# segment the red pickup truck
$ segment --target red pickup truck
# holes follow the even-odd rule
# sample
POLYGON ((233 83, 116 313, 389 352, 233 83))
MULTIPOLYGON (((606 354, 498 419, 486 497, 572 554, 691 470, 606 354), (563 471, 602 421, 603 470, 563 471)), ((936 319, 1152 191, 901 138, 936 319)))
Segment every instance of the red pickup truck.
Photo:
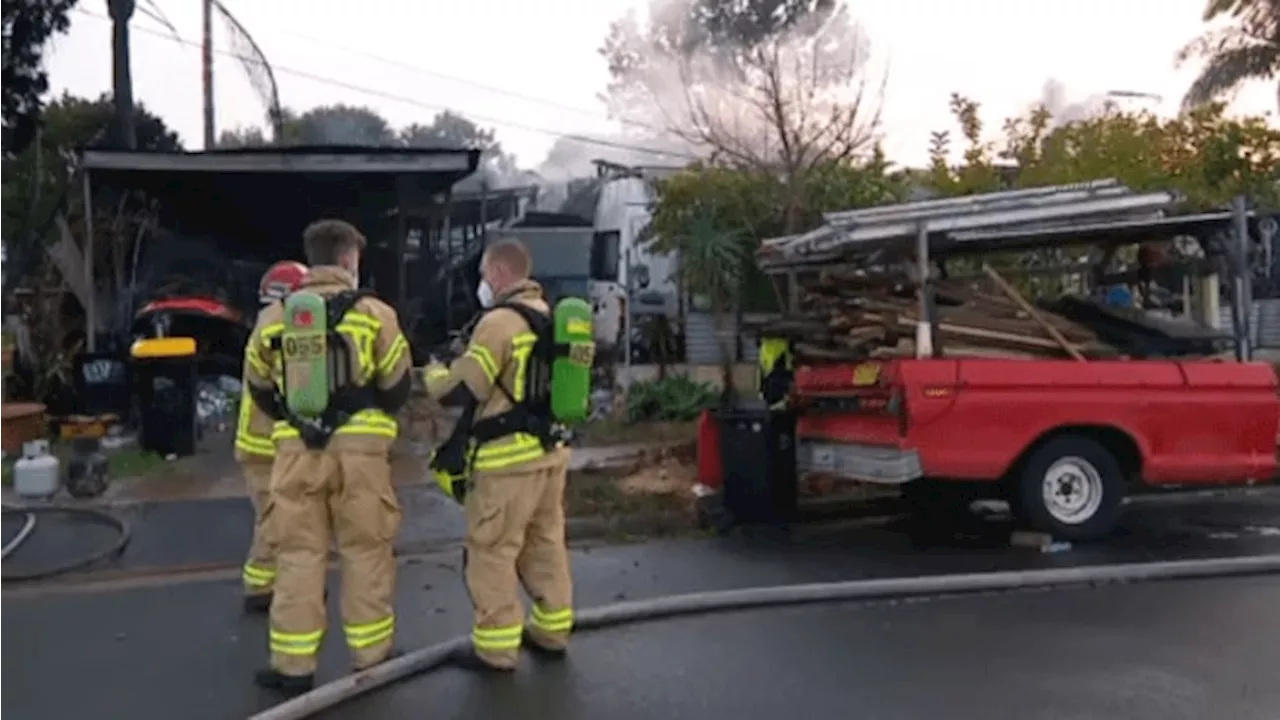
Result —
POLYGON ((922 506, 959 503, 992 496, 1007 499, 1016 518, 1026 525, 1069 541, 1103 537, 1115 527, 1125 495, 1146 488, 1164 489, 1273 482, 1277 471, 1276 445, 1280 405, 1275 371, 1267 364, 1200 361, 1095 361, 999 359, 898 359, 799 368, 792 391, 797 412, 797 469, 801 472, 820 472, 866 482, 902 485, 905 496, 922 506))

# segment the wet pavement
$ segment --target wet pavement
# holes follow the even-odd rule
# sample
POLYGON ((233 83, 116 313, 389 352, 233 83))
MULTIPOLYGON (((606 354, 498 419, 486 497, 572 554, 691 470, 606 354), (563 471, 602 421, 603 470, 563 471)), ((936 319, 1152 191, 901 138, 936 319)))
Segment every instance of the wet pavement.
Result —
POLYGON ((846 604, 734 613, 657 622, 582 634, 563 663, 528 659, 513 677, 483 678, 450 668, 397 684, 317 716, 329 720, 352 717, 368 720, 429 716, 435 720, 482 718, 665 720, 720 718, 767 720, 788 717, 949 720, 1123 718, 1127 720, 1209 719, 1274 720, 1280 707, 1280 688, 1275 681, 1280 655, 1280 623, 1275 622, 1280 595, 1280 578, 1266 577, 944 598, 908 603, 846 604))
MULTIPOLYGON (((151 572, 174 569, 236 567, 243 563, 253 525, 253 510, 247 498, 214 499, 156 502, 110 508, 109 512, 129 523, 132 537, 122 556, 94 567, 93 571, 151 572)), ((67 558, 85 556, 114 541, 116 530, 75 516, 40 515, 36 531, 5 563, 6 572, 26 572, 59 564, 67 558)), ((421 485, 396 488, 405 513, 396 548, 403 553, 427 552, 454 545, 463 535, 466 526, 460 508, 431 487, 421 485)), ((5 540, 15 534, 22 525, 22 515, 5 515, 3 526, 5 540)))
MULTIPOLYGON (((364 718, 445 717, 714 717, 804 710, 842 717, 851 700, 870 717, 926 717, 945 707, 948 717, 1144 717, 1126 708, 1150 706, 1161 693, 1177 703, 1163 717, 1259 717, 1256 707, 1280 707, 1269 680, 1280 661, 1279 589, 1275 580, 1254 579, 1031 593, 915 603, 818 607, 670 621, 583 635, 564 668, 528 664, 517 677, 490 685, 449 672, 412 681, 350 706, 364 718)), ((119 588, 19 590, 5 585, 3 707, 17 718, 126 717, 132 720, 222 720, 245 717, 271 702, 250 686, 251 671, 265 660, 265 620, 240 616, 238 582, 221 580, 119 588)), ((1189 504, 1135 507, 1123 532, 1111 541, 1050 555, 998 545, 999 523, 962 531, 945 542, 914 539, 899 528, 738 532, 727 537, 579 550, 574 554, 577 602, 583 607, 694 591, 821 581, 1280 552, 1280 498, 1236 495, 1189 504)), ((398 588, 399 644, 412 649, 462 634, 470 626, 469 605, 460 581, 458 552, 405 559, 398 588)), ((323 651, 321 678, 330 679, 345 671, 346 654, 336 633, 323 651)))

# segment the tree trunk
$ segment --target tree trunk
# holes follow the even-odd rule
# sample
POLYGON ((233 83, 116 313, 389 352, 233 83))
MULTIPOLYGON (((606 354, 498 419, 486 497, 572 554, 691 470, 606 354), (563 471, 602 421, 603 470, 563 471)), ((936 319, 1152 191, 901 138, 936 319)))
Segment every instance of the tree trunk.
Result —
POLYGON ((714 332, 721 359, 722 388, 721 399, 721 406, 727 408, 732 406, 736 400, 736 392, 733 382, 733 359, 731 355, 731 349, 725 337, 725 317, 724 298, 717 292, 712 296, 714 332))

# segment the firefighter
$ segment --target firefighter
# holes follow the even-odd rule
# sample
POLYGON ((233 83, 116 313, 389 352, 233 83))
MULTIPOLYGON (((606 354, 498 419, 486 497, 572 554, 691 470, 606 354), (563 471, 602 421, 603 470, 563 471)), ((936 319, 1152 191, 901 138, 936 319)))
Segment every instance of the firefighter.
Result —
POLYGON ((790 341, 784 338, 770 337, 763 337, 760 342, 759 363, 759 389, 761 396, 772 410, 785 408, 788 394, 794 377, 793 353, 790 341))
MULTIPOLYGON (((555 657, 565 652, 573 622, 572 585, 565 539, 564 493, 570 452, 558 436, 548 393, 555 385, 538 345, 547 335, 552 312, 539 285, 530 279, 531 261, 527 250, 518 240, 508 239, 490 245, 483 256, 477 297, 484 311, 463 353, 448 366, 434 360, 425 370, 427 393, 444 405, 463 409, 453 436, 432 460, 432 468, 446 493, 463 502, 468 527, 464 553, 465 581, 475 610, 471 645, 453 659, 468 670, 514 670, 522 642, 535 651, 555 657), (518 591, 521 584, 533 602, 526 626, 518 591)), ((571 389, 585 403, 590 381, 571 389)), ((578 326, 589 333, 589 310, 578 326)), ((556 325, 569 326, 557 316, 556 325)))
MULTIPOLYGON (((263 514, 267 505, 270 477, 275 448, 271 438, 272 420, 256 408, 249 394, 246 380, 240 404, 235 443, 235 456, 245 476, 255 515, 254 529, 248 557, 242 571, 245 611, 258 613, 269 610, 276 570, 274 538, 262 528, 263 514)), ((307 272, 306 266, 294 261, 280 261, 271 266, 260 280, 259 299, 263 308, 282 300, 301 284, 307 272)))
POLYGON ((270 613, 271 668, 256 673, 259 686, 292 695, 312 688, 318 653, 326 630, 324 588, 330 539, 336 540, 342 576, 340 606, 346 641, 357 671, 389 659, 396 622, 392 604, 396 570, 391 547, 400 525, 401 511, 391 483, 389 451, 399 429, 394 416, 410 395, 410 352, 393 309, 357 285, 360 257, 367 241, 355 227, 338 220, 319 220, 304 231, 304 248, 311 270, 299 289, 261 313, 246 352, 246 377, 253 402, 275 420, 272 436, 276 446, 266 523, 278 540, 278 567, 270 613))

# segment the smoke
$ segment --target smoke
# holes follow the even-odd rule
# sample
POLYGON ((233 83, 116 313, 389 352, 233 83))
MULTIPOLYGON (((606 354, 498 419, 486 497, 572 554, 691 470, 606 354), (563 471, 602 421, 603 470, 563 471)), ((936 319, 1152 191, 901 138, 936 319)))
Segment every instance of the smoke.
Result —
POLYGON ((613 135, 567 136, 557 139, 542 162, 535 171, 539 178, 540 192, 538 198, 538 209, 552 211, 558 210, 569 194, 569 184, 575 180, 592 177, 596 174, 595 160, 631 167, 681 167, 696 159, 695 149, 677 138, 618 133, 613 135))
POLYGON ((646 20, 631 13, 614 25, 603 49, 615 74, 605 97, 612 115, 634 128, 645 128, 650 135, 674 138, 702 153, 740 164, 770 165, 801 148, 816 154, 840 155, 869 148, 878 131, 878 108, 866 84, 870 42, 842 3, 780 3, 772 15, 762 16, 752 7, 730 5, 726 9, 697 0, 653 0, 646 20))
POLYGON ((1033 106, 1044 106, 1051 115, 1054 126, 1060 126, 1097 116, 1105 112, 1110 102, 1105 94, 1095 93, 1080 99, 1070 99, 1065 84, 1054 78, 1047 79, 1041 89, 1039 99, 1033 106))

